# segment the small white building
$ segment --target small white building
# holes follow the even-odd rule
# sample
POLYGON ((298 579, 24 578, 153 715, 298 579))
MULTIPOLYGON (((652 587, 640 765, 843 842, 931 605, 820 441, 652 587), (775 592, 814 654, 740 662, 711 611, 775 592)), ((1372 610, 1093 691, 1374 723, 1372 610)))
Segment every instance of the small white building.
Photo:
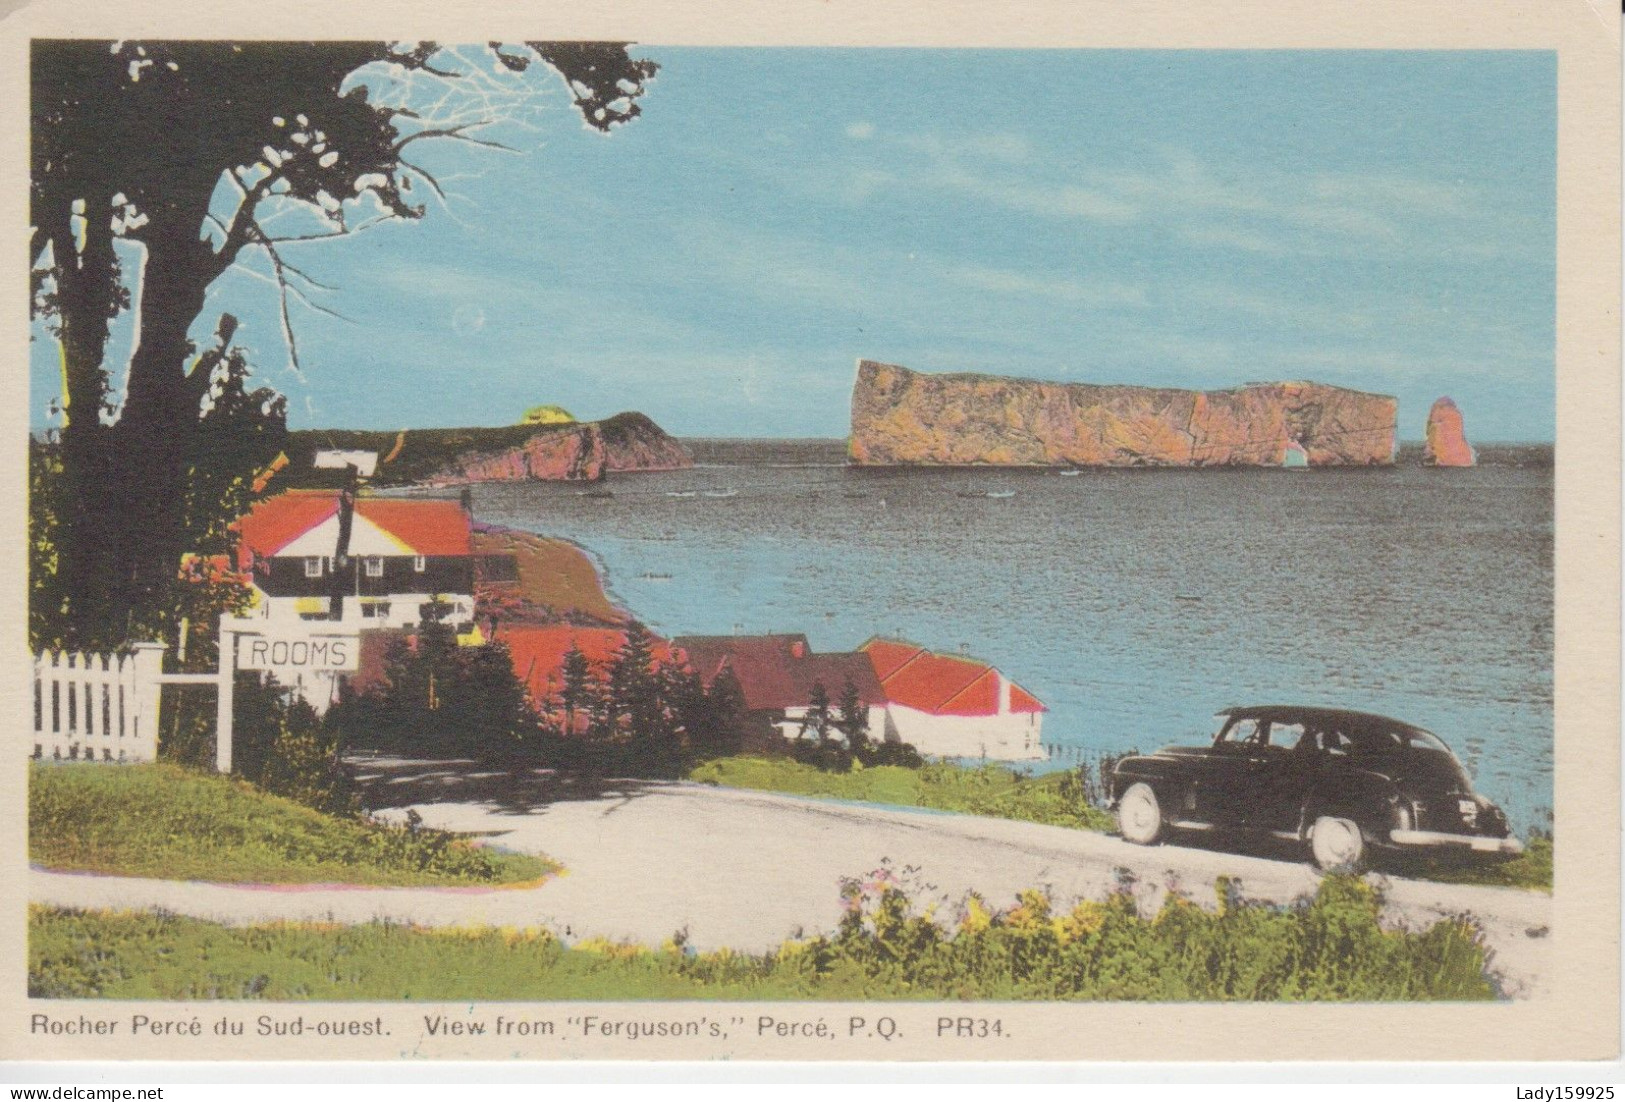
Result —
POLYGON ((369 478, 374 475, 378 461, 378 453, 370 450, 351 450, 328 449, 316 451, 313 466, 318 469, 331 469, 342 470, 348 467, 355 467, 360 477, 369 478))
POLYGON ((1040 760, 1046 757, 1040 736, 1045 705, 990 665, 967 657, 937 654, 909 642, 876 638, 859 648, 870 657, 887 701, 884 718, 886 739, 911 743, 920 753, 933 756, 1012 761, 1040 760))

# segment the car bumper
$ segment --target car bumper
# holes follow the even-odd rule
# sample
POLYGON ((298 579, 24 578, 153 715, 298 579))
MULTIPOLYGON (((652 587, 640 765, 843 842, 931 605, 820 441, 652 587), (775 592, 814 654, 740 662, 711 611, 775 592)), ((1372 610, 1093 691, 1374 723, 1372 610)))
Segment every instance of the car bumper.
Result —
POLYGON ((1510 856, 1515 856, 1523 852, 1524 846, 1518 839, 1511 837, 1501 838, 1430 831, 1397 829, 1390 832, 1389 838, 1392 845, 1410 848, 1452 848, 1469 849, 1477 852, 1494 853, 1510 856))

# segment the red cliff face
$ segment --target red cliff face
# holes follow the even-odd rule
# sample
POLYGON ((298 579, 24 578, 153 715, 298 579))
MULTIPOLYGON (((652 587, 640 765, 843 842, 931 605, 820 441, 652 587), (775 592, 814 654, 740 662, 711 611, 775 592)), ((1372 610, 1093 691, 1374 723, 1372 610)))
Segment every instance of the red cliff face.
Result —
POLYGON ((669 470, 692 467, 692 460, 685 448, 642 414, 622 414, 608 420, 569 426, 542 426, 522 440, 494 448, 471 448, 458 452, 418 481, 441 486, 483 482, 538 480, 597 480, 609 472, 669 470))
POLYGON ((1281 466, 1289 453, 1312 466, 1393 464, 1396 437, 1397 399, 1310 382, 1265 383, 1209 392, 1125 386, 1069 384, 971 374, 923 375, 898 366, 863 360, 853 395, 849 457, 858 465, 1187 466, 1281 466))
POLYGON ((1426 440, 1423 457, 1424 464, 1441 467, 1470 467, 1476 465, 1476 453, 1466 440, 1462 415, 1452 399, 1443 396, 1431 406, 1426 426, 1426 440))

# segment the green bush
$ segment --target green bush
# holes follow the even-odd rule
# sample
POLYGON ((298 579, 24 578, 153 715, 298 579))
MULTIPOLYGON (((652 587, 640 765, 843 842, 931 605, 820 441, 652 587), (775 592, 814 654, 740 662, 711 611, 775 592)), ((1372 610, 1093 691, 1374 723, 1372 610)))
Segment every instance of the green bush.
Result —
POLYGON ((691 952, 672 942, 659 949, 589 940, 568 948, 546 932, 482 929, 433 931, 378 924, 336 929, 287 924, 238 929, 168 915, 83 913, 34 907, 30 915, 29 994, 34 997, 496 1000, 779 999, 1274 1001, 1482 1000, 1496 996, 1478 933, 1468 922, 1450 919, 1418 933, 1379 927, 1377 893, 1355 878, 1327 878, 1314 898, 1286 908, 1244 903, 1221 884, 1220 909, 1211 912, 1177 896, 1147 919, 1127 891, 1060 912, 1042 892, 1028 891, 1009 909, 995 912, 971 895, 950 927, 931 921, 910 897, 908 886, 884 868, 844 886, 846 912, 835 935, 790 942, 772 953, 691 952))
POLYGON ((844 772, 823 770, 808 764, 785 759, 740 756, 707 761, 689 771, 689 778, 704 783, 809 796, 822 796, 902 806, 913 806, 1093 830, 1110 830, 1112 817, 1081 799, 1072 773, 1055 773, 1030 777, 999 765, 964 766, 939 762, 912 768, 901 765, 881 765, 844 772))

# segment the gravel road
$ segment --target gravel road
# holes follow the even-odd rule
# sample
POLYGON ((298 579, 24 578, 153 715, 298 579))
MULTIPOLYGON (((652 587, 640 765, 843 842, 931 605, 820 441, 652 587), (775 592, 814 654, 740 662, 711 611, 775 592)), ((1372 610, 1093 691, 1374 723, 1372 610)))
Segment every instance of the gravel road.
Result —
MULTIPOLYGON (((1130 870, 1143 910, 1152 911, 1171 887, 1202 903, 1213 901, 1215 877, 1232 876, 1249 899, 1283 903, 1313 893, 1319 877, 1307 864, 1179 846, 1137 847, 1107 835, 1012 821, 833 802, 691 784, 631 781, 587 784, 536 773, 483 772, 467 764, 375 762, 364 771, 372 801, 386 819, 415 810, 427 826, 484 834, 507 849, 551 855, 567 870, 539 887, 485 890, 453 889, 234 886, 32 871, 29 891, 36 902, 78 907, 160 908, 237 925, 285 918, 359 922, 380 918, 430 925, 545 925, 573 940, 593 936, 657 944, 681 930, 695 948, 767 949, 793 934, 832 930, 839 917, 838 881, 888 864, 913 882, 918 898, 939 900, 951 910, 972 889, 997 906, 1008 905, 1023 888, 1045 887, 1056 903, 1103 896, 1119 885, 1120 869, 1130 870)), ((1518 998, 1540 996, 1548 973, 1551 897, 1519 890, 1382 878, 1387 924, 1419 927, 1449 915, 1470 914, 1481 924, 1505 993, 1518 998)))

